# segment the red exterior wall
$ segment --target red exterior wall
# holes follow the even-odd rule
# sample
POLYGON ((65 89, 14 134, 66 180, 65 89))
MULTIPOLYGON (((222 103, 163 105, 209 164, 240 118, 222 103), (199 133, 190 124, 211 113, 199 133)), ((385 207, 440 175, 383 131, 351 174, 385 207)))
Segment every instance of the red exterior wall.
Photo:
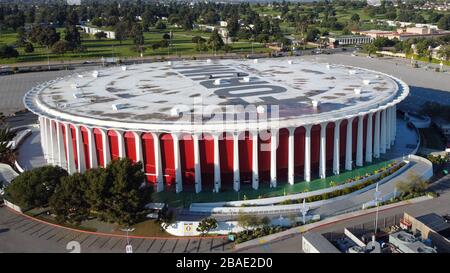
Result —
POLYGON ((266 182, 270 182, 270 156, 271 152, 270 151, 271 140, 270 133, 266 132, 260 132, 258 142, 258 160, 259 178, 260 184, 266 182))
POLYGON ((220 160, 221 178, 222 186, 229 186, 233 184, 233 158, 234 154, 233 149, 233 135, 224 133, 219 140, 219 152, 220 160))
MULTIPOLYGON (((61 131, 63 138, 64 148, 64 152, 66 159, 66 165, 68 161, 67 159, 68 159, 67 153, 66 136, 66 132, 64 124, 61 123, 59 126, 61 126, 61 131)), ((67 168, 67 165, 66 166, 67 168)))
POLYGON ((314 177, 314 175, 318 174, 319 163, 320 157, 320 134, 321 126, 319 125, 313 125, 311 129, 311 177, 314 177))
POLYGON ((96 151, 97 159, 98 166, 104 166, 103 144, 102 139, 102 134, 100 130, 98 129, 93 129, 95 146, 96 151))
POLYGON ((154 140, 151 133, 143 133, 141 136, 142 149, 143 153, 143 159, 144 171, 146 174, 147 181, 150 183, 156 183, 156 176, 154 151, 154 140))
POLYGON ((248 183, 252 181, 252 144, 253 146, 252 140, 252 136, 249 132, 245 132, 240 135, 239 140, 239 159, 240 179, 241 183, 248 183))
POLYGON ((77 170, 78 168, 78 154, 76 140, 76 130, 74 126, 72 125, 70 125, 71 138, 72 142, 72 149, 74 157, 75 167, 77 170))
POLYGON ((91 169, 90 162, 89 143, 88 132, 86 128, 81 126, 80 125, 81 130, 81 134, 83 145, 82 147, 84 152, 84 158, 86 169, 91 169))
POLYGON ((110 130, 107 132, 110 149, 110 156, 111 160, 115 160, 119 159, 119 153, 118 138, 117 133, 114 131, 110 130))
POLYGON ((304 173, 304 163, 305 159, 304 155, 305 155, 304 149, 305 141, 305 129, 304 127, 300 127, 295 129, 294 136, 294 162, 295 168, 294 174, 297 175, 303 175, 304 173))
POLYGON ((289 130, 285 129, 280 129, 282 130, 279 130, 278 138, 277 155, 277 178, 280 180, 285 180, 287 179, 288 169, 288 162, 289 140, 289 130))
POLYGON ((203 136, 199 139, 200 161, 201 167, 200 165, 202 176, 202 186, 203 188, 214 185, 214 141, 212 135, 207 134, 203 134, 203 136))
POLYGON ((333 163, 334 143, 334 134, 335 124, 333 123, 328 123, 326 129, 326 169, 332 169, 333 163))
POLYGON ((171 185, 175 182, 175 170, 174 153, 173 140, 170 134, 161 134, 160 137, 161 156, 163 173, 164 175, 164 182, 165 184, 170 186, 171 185))
POLYGON ((126 132, 124 135, 124 139, 125 151, 126 157, 127 157, 131 160, 136 163, 137 161, 136 148, 136 144, 135 137, 133 132, 126 132))
POLYGON ((183 184, 194 185, 195 181, 195 168, 194 153, 193 140, 192 136, 186 134, 181 137, 179 142, 180 156, 182 176, 182 180, 183 184))

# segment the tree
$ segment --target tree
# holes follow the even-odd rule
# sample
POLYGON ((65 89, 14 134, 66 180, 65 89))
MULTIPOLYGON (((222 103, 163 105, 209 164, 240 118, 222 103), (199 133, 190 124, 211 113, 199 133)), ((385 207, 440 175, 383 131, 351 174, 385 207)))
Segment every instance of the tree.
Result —
POLYGON ((34 52, 34 47, 32 43, 28 42, 25 44, 24 52, 25 51, 26 53, 30 53, 34 52))
POLYGON ((239 19, 237 15, 233 15, 227 22, 227 27, 229 34, 230 37, 236 37, 240 29, 239 19))
POLYGON ((224 43, 222 39, 217 30, 214 30, 211 35, 208 41, 208 47, 212 49, 213 50, 220 50, 224 45, 224 43))
POLYGON ((408 173, 407 179, 403 181, 398 181, 396 184, 396 189, 400 192, 403 197, 410 195, 420 194, 425 192, 428 186, 427 182, 422 179, 422 177, 414 173, 410 173, 409 175, 408 173))
POLYGON ((306 41, 311 42, 312 42, 316 41, 320 33, 320 31, 318 29, 314 28, 313 29, 309 29, 307 32, 306 39, 306 41))
POLYGON ((237 219, 238 225, 247 231, 247 234, 250 228, 253 228, 258 227, 264 224, 267 224, 270 220, 271 219, 259 218, 258 216, 250 214, 239 213, 237 219))
POLYGON ((438 52, 438 55, 443 59, 447 61, 450 59, 450 45, 442 45, 438 52))
POLYGON ((371 55, 372 54, 377 53, 375 52, 379 49, 372 43, 370 43, 368 44, 363 45, 363 50, 367 52, 370 57, 371 55))
POLYGON ((217 220, 215 218, 211 217, 206 217, 208 218, 205 218, 200 221, 196 230, 202 234, 203 235, 210 232, 212 230, 217 228, 218 226, 217 220))
POLYGON ((439 19, 438 24, 437 24, 440 29, 446 30, 450 30, 450 14, 446 14, 446 15, 439 19))
POLYGON ((86 190, 86 198, 93 210, 97 212, 102 219, 128 226, 133 224, 144 217, 146 212, 145 205, 150 202, 151 192, 151 188, 144 184, 145 176, 142 170, 142 162, 134 163, 128 158, 117 160, 113 160, 103 169, 94 169, 86 172, 87 178, 89 182, 89 186, 86 190))
POLYGON ((6 195, 11 198, 11 201, 14 202, 20 206, 27 207, 40 207, 48 204, 50 198, 54 193, 56 188, 60 183, 61 178, 67 176, 67 172, 59 166, 46 166, 40 167, 22 173, 14 179, 12 183, 6 188, 6 195))
POLYGON ((64 222, 72 223, 77 225, 88 218, 90 210, 90 206, 84 195, 88 182, 85 175, 77 173, 73 174, 73 175, 61 178, 61 183, 56 188, 54 194, 50 197, 49 205, 52 211, 56 216, 56 220, 61 223, 64 222))
POLYGON ((77 51, 81 49, 81 36, 76 26, 73 25, 66 27, 64 40, 68 42, 68 49, 72 51, 77 51))
POLYGON ((116 40, 118 40, 122 45, 122 41, 128 38, 129 29, 128 28, 127 24, 123 22, 118 22, 115 26, 115 36, 116 40))
POLYGON ((19 56, 19 54, 17 50, 14 47, 10 45, 3 45, 1 46, 0 47, 0 58, 15 58, 19 56))
POLYGON ((59 54, 63 54, 67 52, 67 51, 71 51, 73 49, 71 45, 68 41, 64 40, 60 40, 54 44, 53 45, 51 49, 53 53, 59 54))
POLYGON ((103 38, 107 38, 107 34, 103 31, 101 31, 96 33, 95 32, 94 36, 97 40, 101 40, 103 38))
POLYGON ((155 28, 160 30, 165 29, 167 28, 165 23, 161 20, 158 20, 155 25, 155 28))
POLYGON ((359 22, 360 20, 360 16, 359 15, 355 13, 355 14, 352 15, 350 19, 351 21, 355 22, 359 22))
POLYGON ((13 139, 16 134, 16 133, 11 131, 7 125, 6 127, 3 123, 0 128, 0 159, 2 162, 7 161, 7 159, 11 152, 10 148, 8 146, 9 142, 13 139))
POLYGON ((27 41, 27 37, 26 33, 25 28, 21 27, 17 29, 17 36, 16 45, 19 46, 23 46, 25 45, 27 41))
POLYGON ((185 16, 185 17, 182 21, 182 28, 185 30, 192 30, 193 28, 193 21, 191 17, 192 16, 185 16))
POLYGON ((139 46, 145 45, 144 44, 145 41, 144 38, 142 26, 141 24, 134 24, 131 32, 133 37, 133 41, 134 45, 139 46))
POLYGON ((151 188, 144 184, 145 179, 145 175, 142 169, 142 163, 140 162, 136 164, 126 157, 125 159, 115 160, 110 163, 107 167, 108 174, 113 179, 111 187, 109 190, 110 196, 107 200, 107 212, 111 220, 115 220, 117 223, 131 225, 144 216, 146 211, 144 207, 150 200, 151 193, 150 189, 151 188))
POLYGON ((56 42, 60 40, 60 35, 56 30, 54 27, 48 26, 40 26, 40 25, 32 28, 31 33, 30 31, 29 37, 32 42, 36 42, 43 46, 47 47, 48 48, 52 47, 56 42))

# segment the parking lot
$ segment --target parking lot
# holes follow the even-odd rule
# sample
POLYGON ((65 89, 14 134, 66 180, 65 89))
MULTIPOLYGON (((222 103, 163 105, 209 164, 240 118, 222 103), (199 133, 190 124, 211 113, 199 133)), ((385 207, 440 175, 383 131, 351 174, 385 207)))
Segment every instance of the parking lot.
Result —
MULTIPOLYGON (((78 242, 81 247, 81 252, 85 253, 94 252, 109 252, 118 253, 125 252, 125 247, 127 243, 126 237, 103 236, 89 233, 74 231, 59 227, 42 223, 11 211, 5 207, 1 207, 0 213, 0 252, 70 252, 66 247, 69 242, 74 241, 78 242)), ((130 243, 133 247, 133 252, 138 253, 180 253, 229 252, 232 248, 232 243, 228 242, 225 238, 212 238, 204 237, 182 238, 170 237, 168 238, 130 238, 130 243)))

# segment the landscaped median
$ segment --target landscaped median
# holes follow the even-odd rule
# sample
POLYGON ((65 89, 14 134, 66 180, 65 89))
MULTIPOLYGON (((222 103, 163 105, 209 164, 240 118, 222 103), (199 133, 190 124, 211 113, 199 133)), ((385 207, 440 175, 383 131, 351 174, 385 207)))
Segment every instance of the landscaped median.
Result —
POLYGON ((382 184, 399 174, 409 167, 409 161, 405 160, 401 160, 392 162, 387 166, 366 175, 348 179, 346 183, 320 190, 290 195, 276 197, 232 202, 210 203, 193 203, 190 208, 190 212, 203 212, 217 214, 226 214, 255 213, 260 214, 275 213, 298 212, 302 207, 301 203, 305 198, 309 208, 317 207, 346 197, 350 194, 358 194, 374 187, 376 183, 382 184))

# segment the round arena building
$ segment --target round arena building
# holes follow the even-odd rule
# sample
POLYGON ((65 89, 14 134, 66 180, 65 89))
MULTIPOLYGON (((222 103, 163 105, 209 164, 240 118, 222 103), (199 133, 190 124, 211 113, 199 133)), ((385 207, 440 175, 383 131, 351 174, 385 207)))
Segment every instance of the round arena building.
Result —
POLYGON ((24 101, 27 108, 39 116, 42 148, 47 162, 65 168, 69 173, 86 171, 91 168, 106 166, 111 160, 126 157, 135 162, 141 161, 148 183, 154 184, 157 191, 239 191, 245 184, 255 190, 263 186, 275 187, 281 183, 292 184, 336 174, 372 162, 393 145, 396 135, 396 105, 408 95, 409 87, 399 79, 379 72, 347 66, 308 62, 300 59, 257 59, 251 60, 214 60, 163 62, 110 67, 57 79, 35 87, 26 94, 24 101))

